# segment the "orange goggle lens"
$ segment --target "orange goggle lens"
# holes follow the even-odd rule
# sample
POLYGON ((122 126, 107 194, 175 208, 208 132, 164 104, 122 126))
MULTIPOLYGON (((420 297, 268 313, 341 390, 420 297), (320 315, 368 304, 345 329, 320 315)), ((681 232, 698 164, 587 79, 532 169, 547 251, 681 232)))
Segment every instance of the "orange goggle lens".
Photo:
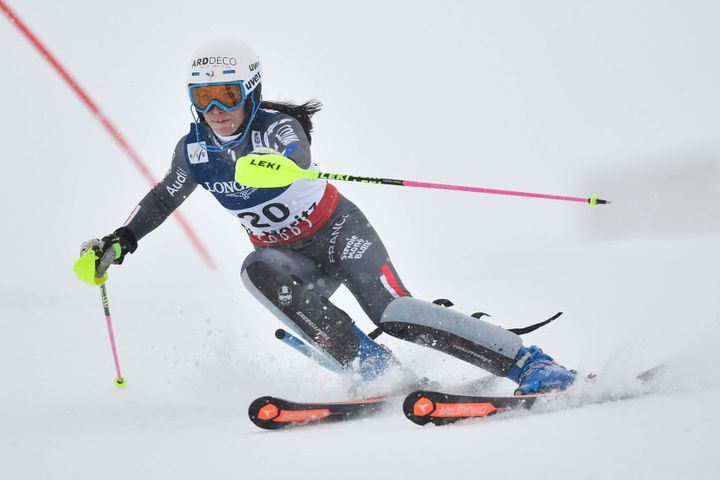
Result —
POLYGON ((200 112, 205 113, 214 105, 224 110, 230 110, 235 108, 242 104, 245 98, 244 90, 241 84, 237 83, 231 84, 205 85, 190 88, 190 94, 192 103, 200 112))

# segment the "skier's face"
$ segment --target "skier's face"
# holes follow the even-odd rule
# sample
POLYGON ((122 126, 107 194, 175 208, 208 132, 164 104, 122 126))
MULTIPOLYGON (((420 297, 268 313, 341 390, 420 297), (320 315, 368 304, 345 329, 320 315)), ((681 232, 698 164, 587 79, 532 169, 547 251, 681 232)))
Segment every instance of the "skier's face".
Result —
POLYGON ((204 113, 204 117, 207 122, 215 133, 219 135, 228 136, 234 134, 238 129, 244 120, 245 116, 243 107, 227 112, 220 109, 214 106, 208 112, 204 113))

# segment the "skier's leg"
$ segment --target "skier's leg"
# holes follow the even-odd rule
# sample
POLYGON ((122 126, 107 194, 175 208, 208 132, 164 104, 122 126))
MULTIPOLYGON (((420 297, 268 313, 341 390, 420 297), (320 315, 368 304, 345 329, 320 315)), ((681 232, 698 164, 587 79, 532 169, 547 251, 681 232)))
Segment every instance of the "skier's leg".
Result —
POLYGON ((369 318, 377 325, 387 305, 395 299, 401 297, 410 297, 409 293, 398 276, 382 241, 363 213, 352 202, 341 196, 340 206, 328 229, 328 233, 322 236, 318 241, 302 250, 308 256, 316 260, 331 277, 344 284, 351 292, 369 318))
POLYGON ((242 266, 243 273, 252 263, 264 263, 272 267, 279 272, 283 272, 292 277, 297 277, 297 279, 307 290, 312 291, 321 296, 328 298, 337 290, 341 283, 335 279, 330 278, 315 261, 301 254, 287 248, 259 248, 246 257, 242 266))
POLYGON ((396 299, 387 306, 378 322, 384 331, 394 336, 439 350, 471 363, 498 376, 507 376, 522 345, 522 341, 519 336, 500 327, 451 309, 413 298, 406 297, 396 299))
POLYGON ((242 279, 248 290, 280 320, 312 345, 335 361, 340 367, 356 371, 365 379, 374 378, 394 360, 391 354, 360 331, 348 315, 327 299, 339 285, 338 281, 328 277, 320 270, 315 262, 302 254, 286 248, 269 248, 258 250, 249 255, 243 264, 242 279))
POLYGON ((561 388, 573 383, 574 374, 561 367, 536 347, 525 348, 519 336, 503 328, 447 308, 411 297, 398 275, 381 240, 362 212, 345 199, 343 214, 335 224, 336 237, 330 257, 333 261, 329 272, 348 287, 371 320, 390 335, 439 350, 478 366, 496 375, 510 378, 520 385, 519 390, 524 393, 550 388, 561 388))
MULTIPOLYGON (((339 209, 342 213, 333 224, 332 245, 315 244, 312 249, 328 248, 328 272, 336 279, 343 282, 353 294, 370 319, 384 331, 396 337, 416 343, 429 346, 467 361, 498 375, 506 376, 513 364, 515 356, 523 344, 519 336, 502 328, 446 308, 411 297, 396 271, 382 241, 363 213, 349 201, 343 198, 339 209)), ((316 250, 311 256, 319 258, 316 250)))
POLYGON ((574 382, 575 374, 556 363, 553 359, 536 346, 524 347, 519 336, 503 328, 444 307, 409 297, 394 299, 384 311, 379 323, 383 330, 394 336, 439 350, 471 363, 496 375, 509 378, 519 384, 517 392, 521 394, 536 393, 540 391, 565 388, 574 382))

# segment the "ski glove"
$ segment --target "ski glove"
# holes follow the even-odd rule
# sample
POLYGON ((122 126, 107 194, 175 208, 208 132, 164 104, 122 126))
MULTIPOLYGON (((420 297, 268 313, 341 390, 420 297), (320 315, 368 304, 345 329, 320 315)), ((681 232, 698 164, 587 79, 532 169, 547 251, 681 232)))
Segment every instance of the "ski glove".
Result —
POLYGON ((80 259, 75 263, 74 270, 79 279, 92 285, 101 285, 107 278, 106 272, 112 263, 121 264, 126 254, 135 252, 137 245, 137 241, 133 233, 125 227, 121 227, 111 234, 99 239, 92 239, 85 242, 81 245, 80 259))

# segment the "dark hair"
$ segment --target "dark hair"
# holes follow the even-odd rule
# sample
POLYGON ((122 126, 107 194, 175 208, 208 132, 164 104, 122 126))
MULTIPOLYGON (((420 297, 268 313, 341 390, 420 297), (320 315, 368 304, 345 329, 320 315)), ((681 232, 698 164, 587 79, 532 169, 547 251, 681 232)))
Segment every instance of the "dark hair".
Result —
POLYGON ((310 143, 312 142, 311 135, 313 128, 311 117, 315 114, 320 111, 322 107, 322 103, 316 100, 310 100, 300 105, 290 102, 261 101, 260 108, 274 110, 295 118, 301 125, 310 143))

